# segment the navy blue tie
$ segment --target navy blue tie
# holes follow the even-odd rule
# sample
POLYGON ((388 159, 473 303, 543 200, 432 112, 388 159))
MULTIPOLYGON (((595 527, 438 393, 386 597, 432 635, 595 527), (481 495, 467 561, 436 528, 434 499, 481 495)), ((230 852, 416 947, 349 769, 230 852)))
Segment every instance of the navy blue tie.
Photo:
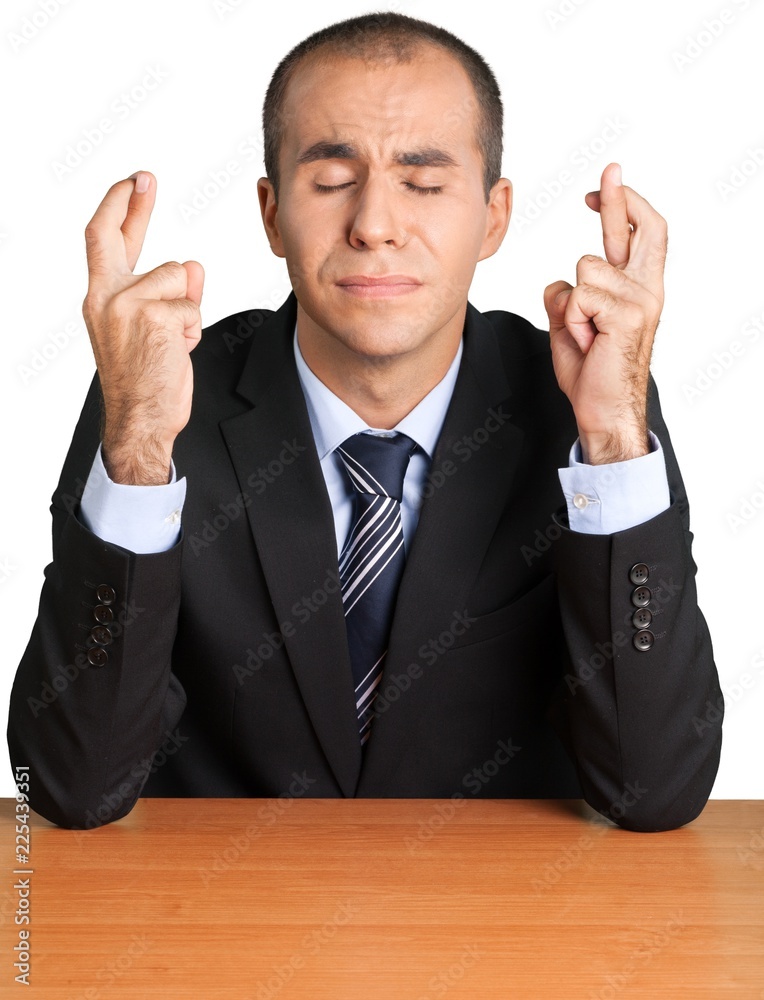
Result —
POLYGON ((354 487, 354 519, 339 558, 340 580, 354 682, 361 743, 365 744, 369 736, 376 690, 381 678, 396 597, 405 559, 400 507, 405 473, 416 443, 405 435, 381 436, 361 432, 352 436, 339 446, 338 451, 354 487))

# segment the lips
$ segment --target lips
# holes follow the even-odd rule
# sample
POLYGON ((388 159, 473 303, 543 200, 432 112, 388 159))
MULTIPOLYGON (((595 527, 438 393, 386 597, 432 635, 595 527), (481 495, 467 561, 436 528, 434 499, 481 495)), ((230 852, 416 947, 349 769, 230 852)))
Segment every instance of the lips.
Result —
POLYGON ((355 275, 340 279, 337 283, 342 286, 364 286, 371 287, 389 285, 419 285, 420 283, 417 279, 404 275, 387 275, 377 276, 355 275))
POLYGON ((362 298, 377 298, 392 297, 410 294, 420 288, 422 283, 411 276, 396 274, 389 275, 353 275, 339 279, 336 283, 344 292, 362 298))

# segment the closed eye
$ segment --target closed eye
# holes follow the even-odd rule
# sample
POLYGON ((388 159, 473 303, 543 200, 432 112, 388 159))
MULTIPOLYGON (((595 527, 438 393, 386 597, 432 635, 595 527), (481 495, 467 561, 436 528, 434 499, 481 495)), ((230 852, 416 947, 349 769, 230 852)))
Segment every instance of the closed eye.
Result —
POLYGON ((404 182, 404 184, 408 189, 423 195, 436 194, 441 193, 443 189, 442 186, 422 187, 413 184, 409 182, 404 182))
MULTIPOLYGON (((421 187, 407 181, 402 182, 406 188, 411 191, 421 195, 439 194, 443 191, 443 186, 421 187)), ((354 182, 350 181, 336 185, 324 185, 317 183, 315 186, 318 193, 335 193, 350 187, 354 182)))
POLYGON ((331 193, 340 191, 350 186, 353 182, 347 182, 337 185, 329 186, 316 183, 316 190, 320 193, 331 193))

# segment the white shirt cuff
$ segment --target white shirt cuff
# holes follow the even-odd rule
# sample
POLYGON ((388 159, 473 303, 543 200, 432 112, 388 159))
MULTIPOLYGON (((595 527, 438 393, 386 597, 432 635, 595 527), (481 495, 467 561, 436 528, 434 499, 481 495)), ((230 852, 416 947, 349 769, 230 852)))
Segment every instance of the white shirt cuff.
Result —
POLYGON ((649 439, 652 450, 649 454, 630 460, 602 465, 589 465, 581 462, 580 442, 576 441, 571 449, 568 468, 557 470, 567 505, 570 529, 584 533, 608 534, 629 529, 658 515, 671 505, 663 451, 657 437, 650 431, 649 439))
POLYGON ((180 520, 186 493, 186 479, 176 480, 175 466, 171 463, 171 481, 168 485, 144 486, 116 484, 110 479, 105 469, 99 445, 81 500, 79 519, 88 529, 104 541, 114 544, 138 554, 165 552, 177 543, 180 533, 180 520))

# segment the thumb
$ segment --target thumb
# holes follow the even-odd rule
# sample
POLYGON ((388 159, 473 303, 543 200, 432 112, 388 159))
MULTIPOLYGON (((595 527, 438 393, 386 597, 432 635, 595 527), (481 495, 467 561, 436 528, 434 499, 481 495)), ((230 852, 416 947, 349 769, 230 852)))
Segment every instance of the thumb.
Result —
POLYGON ((550 333, 558 332, 564 326, 564 318, 568 300, 574 286, 563 280, 559 280, 547 286, 544 292, 544 305, 550 322, 550 333))
POLYGON ((187 293, 186 297, 192 301, 198 306, 200 306, 202 297, 205 274, 203 267, 199 262, 191 260, 184 262, 182 266, 184 267, 187 273, 187 293))

